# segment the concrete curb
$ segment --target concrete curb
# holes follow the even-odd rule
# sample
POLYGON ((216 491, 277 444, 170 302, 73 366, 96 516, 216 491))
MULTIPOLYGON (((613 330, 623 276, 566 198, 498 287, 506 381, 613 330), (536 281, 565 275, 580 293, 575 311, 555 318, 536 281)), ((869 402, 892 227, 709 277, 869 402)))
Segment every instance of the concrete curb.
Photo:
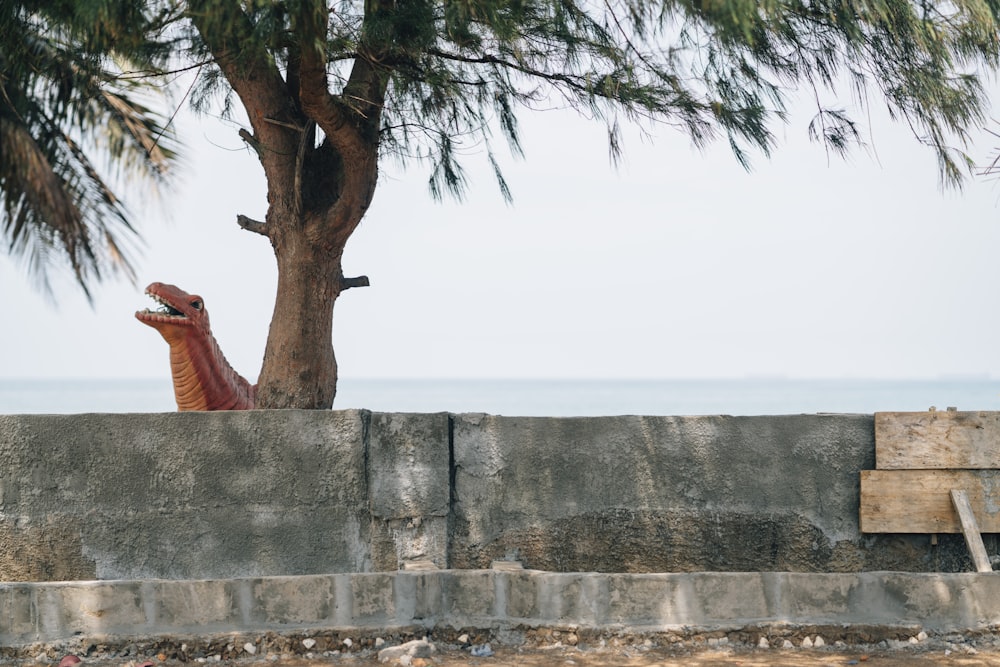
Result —
POLYGON ((268 631, 289 632, 320 628, 373 631, 391 628, 432 629, 436 627, 467 628, 568 627, 591 631, 642 633, 740 628, 774 623, 832 626, 872 625, 915 626, 937 633, 985 630, 1000 623, 1000 574, 871 572, 836 574, 783 572, 633 574, 563 573, 506 569, 445 570, 205 580, 154 580, 0 584, 0 645, 13 647, 92 636, 146 637, 268 631))

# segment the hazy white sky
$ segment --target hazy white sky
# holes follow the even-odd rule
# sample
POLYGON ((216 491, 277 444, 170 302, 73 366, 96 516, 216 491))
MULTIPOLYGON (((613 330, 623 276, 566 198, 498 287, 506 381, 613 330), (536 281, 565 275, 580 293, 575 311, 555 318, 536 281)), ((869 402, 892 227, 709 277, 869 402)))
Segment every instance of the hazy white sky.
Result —
MULTIPOLYGON (((857 151, 845 162, 806 140, 807 114, 794 115, 773 158, 757 157, 753 172, 745 173, 722 141, 702 154, 682 134, 663 128, 653 145, 631 136, 622 168, 610 167, 603 126, 563 111, 521 116, 527 159, 504 162, 516 202, 504 204, 482 155, 471 155, 472 188, 466 203, 436 203, 427 195, 425 172, 386 163, 373 206, 346 249, 345 274, 368 274, 372 287, 346 291, 335 308, 334 341, 342 377, 681 378, 757 376, 903 378, 970 374, 1000 376, 1000 317, 996 303, 1000 283, 1000 189, 994 181, 973 181, 964 192, 940 192, 934 156, 903 129, 874 114, 871 152, 857 151)), ((274 299, 276 269, 267 240, 237 228, 236 214, 264 218, 265 188, 258 163, 242 146, 234 127, 209 118, 183 121, 190 164, 174 195, 149 208, 140 228, 147 242, 136 287, 120 281, 99 288, 93 310, 72 286, 60 288, 56 306, 43 300, 9 258, 0 258, 2 330, 0 378, 167 377, 167 345, 156 332, 133 319, 134 310, 152 304, 141 292, 152 281, 170 282, 205 298, 217 339, 234 367, 254 382, 259 371, 274 299)), ((998 141, 987 135, 973 153, 985 161, 998 141)))

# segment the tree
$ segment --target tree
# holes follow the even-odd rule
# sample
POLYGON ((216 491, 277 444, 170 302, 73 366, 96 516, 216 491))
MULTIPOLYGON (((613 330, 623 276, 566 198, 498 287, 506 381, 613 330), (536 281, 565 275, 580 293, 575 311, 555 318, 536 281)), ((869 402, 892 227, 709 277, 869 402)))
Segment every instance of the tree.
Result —
POLYGON ((157 29, 158 20, 145 15, 145 3, 117 0, 94 2, 0 0, 0 226, 11 254, 22 257, 50 295, 49 269, 67 262, 89 299, 91 284, 104 278, 106 269, 132 274, 129 244, 136 238, 126 206, 115 190, 115 172, 161 183, 175 154, 161 118, 142 102, 154 91, 151 75, 162 70, 165 55, 146 37, 157 29), (142 78, 126 78, 123 70, 140 71, 142 78))
MULTIPOLYGON (((493 163, 503 196, 510 195, 492 154, 495 130, 519 154, 517 111, 548 105, 569 105, 607 123, 612 155, 620 153, 620 120, 647 126, 674 125, 701 146, 719 135, 727 138, 738 160, 746 164, 753 149, 767 154, 775 147, 774 126, 785 120, 785 99, 802 89, 819 95, 847 88, 865 105, 874 93, 937 154, 944 183, 959 183, 970 164, 962 151, 966 130, 983 122, 986 102, 979 76, 998 65, 998 5, 996 1, 822 0, 732 0, 647 2, 642 0, 188 0, 175 5, 190 57, 205 64, 197 98, 203 102, 217 89, 236 96, 246 110, 250 126, 240 134, 257 155, 267 178, 268 209, 264 222, 238 217, 241 226, 269 238, 279 268, 276 301, 259 382, 258 407, 330 408, 334 399, 337 373, 332 341, 333 304, 345 289, 367 283, 367 279, 344 277, 341 262, 345 246, 375 195, 380 160, 391 158, 428 165, 432 195, 461 194, 468 185, 457 156, 460 145, 481 145, 493 163)), ((838 153, 860 138, 858 127, 845 110, 819 103, 809 133, 838 153)))

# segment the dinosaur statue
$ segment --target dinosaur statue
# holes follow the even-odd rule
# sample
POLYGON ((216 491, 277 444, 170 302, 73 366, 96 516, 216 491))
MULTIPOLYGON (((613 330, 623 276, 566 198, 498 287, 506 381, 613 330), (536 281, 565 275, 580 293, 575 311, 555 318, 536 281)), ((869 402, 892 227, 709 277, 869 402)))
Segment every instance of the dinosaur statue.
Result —
POLYGON ((225 358, 211 332, 208 313, 200 296, 189 294, 172 285, 155 282, 146 287, 145 293, 163 306, 156 310, 145 309, 134 313, 137 319, 159 331, 170 347, 170 359, 176 400, 179 411, 246 410, 255 408, 257 386, 251 384, 234 370, 225 358))

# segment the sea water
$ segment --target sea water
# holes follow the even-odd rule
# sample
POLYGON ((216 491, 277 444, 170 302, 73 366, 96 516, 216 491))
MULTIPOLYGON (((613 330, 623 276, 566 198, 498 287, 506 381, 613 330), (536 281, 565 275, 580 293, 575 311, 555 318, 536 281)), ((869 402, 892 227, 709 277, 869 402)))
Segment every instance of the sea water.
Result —
MULTIPOLYGON (((340 378, 335 409, 361 408, 384 412, 477 412, 514 416, 689 415, 753 415, 819 413, 872 413, 882 411, 917 411, 955 407, 961 410, 1000 410, 1000 380, 979 378, 923 380, 773 379, 630 380, 626 379, 545 380, 529 379, 371 379, 340 378)), ((52 413, 57 414, 92 413, 164 412, 176 410, 170 378, 156 379, 0 379, 0 414, 52 413)))

